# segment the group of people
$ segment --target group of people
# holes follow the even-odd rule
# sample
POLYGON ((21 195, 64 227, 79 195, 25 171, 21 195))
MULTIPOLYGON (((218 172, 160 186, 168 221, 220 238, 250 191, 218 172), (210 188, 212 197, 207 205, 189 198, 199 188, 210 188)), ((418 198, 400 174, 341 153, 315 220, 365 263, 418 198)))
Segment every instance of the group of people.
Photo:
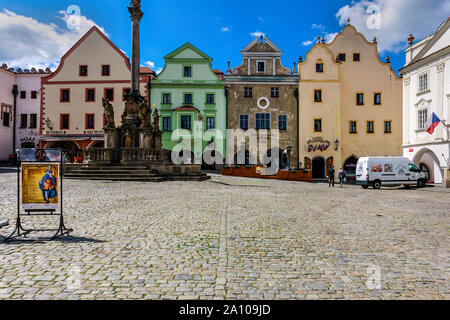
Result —
MULTIPOLYGON (((328 169, 327 178, 329 181, 329 187, 335 187, 335 172, 336 172, 333 166, 332 166, 328 169)), ((338 173, 339 183, 340 181, 340 187, 342 188, 347 176, 345 171, 341 168, 338 173)))

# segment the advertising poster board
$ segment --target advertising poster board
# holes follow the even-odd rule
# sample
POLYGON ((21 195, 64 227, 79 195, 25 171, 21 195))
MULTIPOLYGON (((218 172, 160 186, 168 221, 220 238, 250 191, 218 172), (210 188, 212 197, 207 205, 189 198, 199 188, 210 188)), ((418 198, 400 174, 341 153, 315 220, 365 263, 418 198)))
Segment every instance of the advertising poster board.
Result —
POLYGON ((23 210, 57 210, 59 206, 60 192, 60 163, 22 163, 21 168, 22 175, 21 184, 21 199, 23 210))

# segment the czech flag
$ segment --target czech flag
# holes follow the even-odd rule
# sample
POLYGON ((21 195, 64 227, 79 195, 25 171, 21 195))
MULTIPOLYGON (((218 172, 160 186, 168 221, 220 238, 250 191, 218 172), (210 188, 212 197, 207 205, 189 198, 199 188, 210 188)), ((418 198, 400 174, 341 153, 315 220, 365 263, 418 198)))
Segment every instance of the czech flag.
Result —
POLYGON ((434 112, 431 117, 428 118, 426 124, 427 132, 431 135, 434 133, 435 129, 439 124, 441 121, 434 112))

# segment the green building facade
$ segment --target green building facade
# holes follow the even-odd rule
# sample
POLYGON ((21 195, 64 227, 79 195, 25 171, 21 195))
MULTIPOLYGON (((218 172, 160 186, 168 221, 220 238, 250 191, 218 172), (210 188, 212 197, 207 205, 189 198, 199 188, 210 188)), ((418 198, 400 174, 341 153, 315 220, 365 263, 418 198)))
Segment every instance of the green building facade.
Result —
POLYGON ((184 129, 189 136, 182 133, 181 137, 191 139, 191 149, 199 158, 199 141, 196 149, 194 145, 194 135, 201 140, 201 151, 216 149, 212 155, 217 159, 221 156, 225 157, 226 153, 226 107, 225 84, 222 73, 217 70, 212 70, 211 65, 212 59, 191 44, 187 43, 178 49, 164 57, 165 66, 156 79, 152 81, 151 92, 151 101, 159 111, 160 128, 163 133, 162 138, 163 149, 179 151, 181 139, 172 135, 178 129, 184 129))

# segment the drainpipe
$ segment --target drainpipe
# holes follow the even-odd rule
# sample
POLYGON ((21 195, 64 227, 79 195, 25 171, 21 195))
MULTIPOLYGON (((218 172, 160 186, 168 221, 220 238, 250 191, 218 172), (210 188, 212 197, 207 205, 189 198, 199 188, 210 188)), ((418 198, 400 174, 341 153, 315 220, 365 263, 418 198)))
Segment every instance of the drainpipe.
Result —
MULTIPOLYGON (((228 152, 226 144, 227 138, 228 120, 228 100, 229 88, 225 86, 224 90, 226 101, 225 107, 226 118, 226 122, 224 135, 225 139, 225 153, 224 158, 225 160, 228 152)), ((225 165, 225 164, 226 163, 222 164, 225 165)))
POLYGON ((299 146, 300 148, 299 133, 300 128, 299 109, 299 90, 297 87, 294 91, 294 95, 297 101, 297 135, 297 147, 296 145, 297 153, 297 163, 296 165, 297 169, 301 169, 299 168, 300 158, 300 153, 299 146))
POLYGON ((13 109, 13 153, 15 156, 16 152, 16 132, 17 126, 16 122, 17 118, 17 101, 18 91, 18 87, 17 85, 13 85, 12 93, 14 98, 13 109))

